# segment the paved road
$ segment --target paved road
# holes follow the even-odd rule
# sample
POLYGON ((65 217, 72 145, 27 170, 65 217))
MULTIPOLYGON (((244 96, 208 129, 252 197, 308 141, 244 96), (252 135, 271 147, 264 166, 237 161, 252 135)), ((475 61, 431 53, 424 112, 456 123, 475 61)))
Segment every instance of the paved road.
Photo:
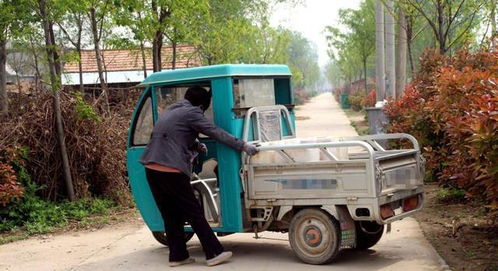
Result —
MULTIPOLYGON (((139 223, 124 223, 119 225, 92 232, 82 232, 52 236, 45 238, 36 237, 31 239, 0 246, 0 270, 68 270, 89 271, 112 270, 168 270, 167 261, 168 249, 162 246, 155 241, 146 227, 139 223)), ((444 270, 440 262, 440 258, 423 236, 417 222, 413 219, 406 219, 393 224, 392 232, 385 235, 378 244, 371 249, 363 252, 349 251, 342 251, 337 260, 332 264, 321 266, 305 265, 296 258, 289 246, 287 234, 264 232, 261 239, 254 239, 252 234, 234 234, 220 239, 226 248, 234 252, 233 260, 226 264, 216 267, 217 270, 249 270, 253 271, 268 270, 350 270, 444 270)), ((331 135, 340 137, 355 135, 355 131, 349 125, 349 121, 329 94, 322 94, 297 110, 300 119, 297 123, 298 135, 302 137, 331 135)), ((174 268, 178 270, 209 270, 204 264, 203 252, 198 241, 195 237, 189 243, 189 252, 197 259, 197 263, 174 268)))

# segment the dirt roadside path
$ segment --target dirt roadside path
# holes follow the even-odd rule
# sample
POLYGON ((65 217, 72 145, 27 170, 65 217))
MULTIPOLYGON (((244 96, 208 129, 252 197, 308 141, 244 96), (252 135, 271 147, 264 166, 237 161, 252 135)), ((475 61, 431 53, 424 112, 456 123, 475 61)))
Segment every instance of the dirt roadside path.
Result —
MULTIPOLYGON (((43 238, 37 237, 0 246, 0 270, 24 270, 28 271, 61 270, 95 271, 99 270, 169 270, 167 263, 168 250, 153 239, 148 229, 139 221, 133 218, 130 222, 117 224, 97 231, 66 233, 43 238)), ((229 263, 219 266, 217 270, 331 270, 404 270, 444 270, 438 255, 423 236, 418 223, 412 218, 393 223, 392 232, 384 236, 378 244, 371 249, 363 252, 351 251, 342 251, 336 262, 329 265, 318 266, 304 265, 293 254, 289 245, 287 234, 264 232, 261 239, 254 239, 252 234, 233 234, 220 239, 226 249, 234 251, 235 256, 229 263)), ((332 136, 337 137, 357 135, 345 115, 329 93, 314 98, 307 104, 297 108, 297 124, 298 136, 303 137, 332 136)), ((195 237, 189 243, 189 250, 192 256, 196 258, 197 263, 176 268, 180 270, 209 270, 204 264, 203 252, 198 241, 195 237)))

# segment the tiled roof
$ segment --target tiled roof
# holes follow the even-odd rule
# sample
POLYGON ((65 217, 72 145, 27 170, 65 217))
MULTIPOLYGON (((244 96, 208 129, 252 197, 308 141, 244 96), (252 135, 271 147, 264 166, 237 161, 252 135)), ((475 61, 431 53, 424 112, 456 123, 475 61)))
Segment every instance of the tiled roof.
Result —
MULTIPOLYGON (((143 63, 140 50, 136 49, 137 50, 102 50, 104 69, 109 72, 114 71, 128 71, 143 70, 143 63)), ((178 45, 177 47, 176 68, 183 68, 200 66, 200 60, 195 51, 195 47, 188 45, 178 45)), ((98 72, 95 54, 95 50, 83 50, 81 59, 83 72, 98 72)), ((162 69, 171 69, 172 53, 172 47, 168 46, 163 46, 162 51, 162 69)), ((72 62, 64 63, 64 72, 67 73, 79 72, 78 62, 72 62)), ((146 60, 146 66, 147 70, 152 70, 152 52, 151 48, 146 48, 145 56, 146 60)))

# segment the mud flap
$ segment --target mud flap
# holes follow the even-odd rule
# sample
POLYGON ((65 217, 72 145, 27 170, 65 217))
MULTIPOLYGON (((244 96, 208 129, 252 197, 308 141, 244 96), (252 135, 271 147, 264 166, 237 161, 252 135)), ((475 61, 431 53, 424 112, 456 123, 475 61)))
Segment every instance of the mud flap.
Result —
POLYGON ((341 232, 341 249, 350 248, 354 248, 356 245, 356 229, 354 221, 351 216, 346 206, 322 206, 322 208, 335 217, 339 221, 341 232))

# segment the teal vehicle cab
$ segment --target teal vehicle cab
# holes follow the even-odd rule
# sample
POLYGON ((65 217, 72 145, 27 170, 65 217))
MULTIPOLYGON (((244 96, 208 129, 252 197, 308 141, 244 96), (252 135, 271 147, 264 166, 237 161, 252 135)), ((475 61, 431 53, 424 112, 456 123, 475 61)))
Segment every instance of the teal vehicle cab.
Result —
MULTIPOLYGON (((251 107, 272 105, 279 104, 287 106, 292 115, 292 96, 290 86, 291 73, 288 67, 283 65, 219 65, 213 66, 165 71, 153 74, 141 83, 145 90, 136 107, 131 123, 127 145, 127 163, 131 188, 138 208, 151 232, 164 232, 163 221, 154 201, 145 178, 144 168, 138 161, 148 142, 153 126, 162 110, 171 104, 183 98, 185 91, 189 86, 198 85, 212 90, 212 105, 206 113, 206 117, 211 120, 217 125, 236 137, 242 137, 245 112, 251 107)), ((195 169, 196 175, 210 179, 206 182, 213 193, 214 202, 207 202, 209 197, 203 202, 207 212, 207 217, 211 220, 214 232, 227 233, 241 232, 245 231, 243 223, 242 193, 240 177, 241 161, 241 154, 222 144, 201 135, 200 140, 206 144, 209 150, 207 156, 201 156, 195 169), (212 171, 217 168, 218 176, 212 171)), ((207 188, 199 185, 199 193, 203 192, 202 188, 207 188)))
MULTIPOLYGON (((191 183, 208 221, 215 232, 220 236, 233 233, 270 231, 289 232, 289 241, 294 252, 302 261, 312 264, 323 264, 332 261, 342 248, 366 249, 376 244, 383 234, 384 225, 411 215, 420 210, 423 204, 423 177, 424 163, 418 143, 412 136, 405 134, 390 134, 338 139, 330 138, 297 139, 290 71, 286 65, 220 65, 165 71, 152 74, 140 84, 145 88, 132 117, 127 144, 127 164, 130 183, 135 202, 147 226, 159 242, 166 244, 167 237, 164 232, 164 225, 146 180, 144 166, 138 162, 149 140, 154 124, 163 109, 183 98, 188 87, 196 85, 212 90, 212 106, 204 114, 219 127, 236 137, 259 146, 260 152, 251 157, 236 151, 201 134, 198 139, 208 147, 208 153, 200 155, 195 164, 191 183), (410 142, 396 146, 412 146, 408 148, 383 148, 390 140, 402 140, 410 142)), ((187 239, 193 236, 191 228, 186 224, 187 239)))

